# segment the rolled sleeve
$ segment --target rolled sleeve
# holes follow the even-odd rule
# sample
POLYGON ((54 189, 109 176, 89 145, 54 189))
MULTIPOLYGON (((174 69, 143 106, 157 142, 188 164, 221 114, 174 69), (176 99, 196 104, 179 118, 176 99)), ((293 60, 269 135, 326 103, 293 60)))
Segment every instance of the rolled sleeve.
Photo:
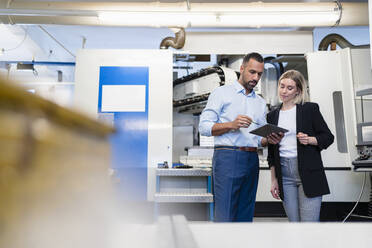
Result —
MULTIPOLYGON (((211 121, 207 119, 202 119, 201 117, 199 125, 199 131, 201 135, 206 136, 212 136, 212 128, 215 123, 216 122, 211 121)), ((203 115, 205 116, 208 114, 203 115)))
POLYGON ((199 129, 200 134, 206 136, 212 136, 212 128, 215 123, 219 122, 219 114, 221 110, 221 100, 220 102, 221 97, 219 95, 219 89, 217 88, 216 90, 212 92, 208 99, 208 102, 205 108, 200 116, 199 129))

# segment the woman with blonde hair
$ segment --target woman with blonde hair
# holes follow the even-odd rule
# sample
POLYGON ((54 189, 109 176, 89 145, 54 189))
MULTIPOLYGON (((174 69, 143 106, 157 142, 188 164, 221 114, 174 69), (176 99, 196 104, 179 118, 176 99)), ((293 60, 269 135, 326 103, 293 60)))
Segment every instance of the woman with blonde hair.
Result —
POLYGON ((306 84, 304 77, 299 71, 293 70, 289 70, 280 77, 278 83, 278 95, 282 102, 279 107, 268 113, 267 118, 268 123, 274 124, 289 130, 284 136, 278 144, 268 144, 268 161, 271 172, 271 193, 274 198, 283 200, 283 205, 290 222, 319 221, 319 219, 322 196, 330 193, 321 157, 320 151, 330 146, 334 142, 334 137, 329 129, 320 112, 318 104, 309 102, 306 84))

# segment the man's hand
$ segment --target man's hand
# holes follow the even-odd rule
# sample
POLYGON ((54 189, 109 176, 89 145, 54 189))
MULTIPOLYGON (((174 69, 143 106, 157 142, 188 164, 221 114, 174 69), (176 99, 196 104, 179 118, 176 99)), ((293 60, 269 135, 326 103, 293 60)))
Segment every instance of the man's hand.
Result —
POLYGON ((251 125, 252 121, 253 120, 249 117, 245 115, 238 115, 234 121, 232 122, 231 123, 232 127, 231 125, 232 130, 238 130, 240 128, 247 128, 251 125))
POLYGON ((280 132, 281 133, 271 133, 268 137, 267 135, 267 139, 268 143, 273 144, 274 144, 274 145, 279 143, 282 139, 284 137, 284 133, 280 132))
POLYGON ((218 136, 226 133, 232 131, 236 131, 240 128, 245 128, 249 127, 252 122, 252 119, 249 117, 245 115, 238 115, 235 120, 231 122, 219 123, 215 123, 212 128, 212 135, 214 136, 218 136))

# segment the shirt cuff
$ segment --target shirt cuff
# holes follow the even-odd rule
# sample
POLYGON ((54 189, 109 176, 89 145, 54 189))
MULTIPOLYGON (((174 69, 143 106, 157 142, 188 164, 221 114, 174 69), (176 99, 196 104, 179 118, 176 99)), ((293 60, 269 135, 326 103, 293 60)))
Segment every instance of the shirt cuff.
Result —
POLYGON ((258 147, 262 147, 261 140, 262 142, 262 137, 259 137, 258 140, 258 147))

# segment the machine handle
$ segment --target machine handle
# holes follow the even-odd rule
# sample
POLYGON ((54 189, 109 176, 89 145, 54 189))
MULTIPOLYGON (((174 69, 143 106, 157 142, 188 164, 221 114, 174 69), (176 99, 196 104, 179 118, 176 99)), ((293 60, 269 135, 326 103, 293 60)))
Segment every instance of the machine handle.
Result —
POLYGON ((333 102, 334 112, 336 131, 336 138, 338 151, 341 153, 347 153, 348 151, 347 147, 347 143, 345 127, 345 122, 343 106, 342 93, 341 91, 334 91, 333 94, 333 102))

